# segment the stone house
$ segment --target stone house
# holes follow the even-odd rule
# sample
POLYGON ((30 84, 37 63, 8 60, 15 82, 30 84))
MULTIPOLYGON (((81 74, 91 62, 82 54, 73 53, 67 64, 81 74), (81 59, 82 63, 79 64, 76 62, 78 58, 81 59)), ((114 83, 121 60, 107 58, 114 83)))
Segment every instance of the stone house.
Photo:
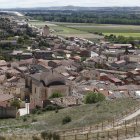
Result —
POLYGON ((34 50, 33 55, 36 59, 43 59, 48 60, 52 59, 53 52, 52 51, 38 50, 39 51, 35 51, 34 50))
POLYGON ((128 55, 129 62, 139 63, 140 61, 140 55, 128 55))
POLYGON ((126 65, 126 61, 124 60, 119 60, 121 61, 117 61, 111 64, 113 67, 118 67, 116 68, 124 67, 126 65))
POLYGON ((43 29, 42 35, 44 36, 48 36, 50 33, 49 28, 46 24, 45 27, 43 29))
POLYGON ((30 98, 30 108, 36 108, 34 107, 39 106, 43 107, 46 100, 48 100, 53 93, 56 92, 61 93, 63 97, 64 96, 68 96, 70 93, 70 89, 69 85, 66 85, 66 82, 63 76, 62 75, 52 71, 52 72, 37 73, 32 75, 28 75, 26 78, 26 88, 28 88, 30 92, 30 94, 28 95, 30 98))
POLYGON ((100 78, 100 73, 98 71, 94 70, 83 70, 81 73, 84 78, 90 80, 99 80, 100 78))

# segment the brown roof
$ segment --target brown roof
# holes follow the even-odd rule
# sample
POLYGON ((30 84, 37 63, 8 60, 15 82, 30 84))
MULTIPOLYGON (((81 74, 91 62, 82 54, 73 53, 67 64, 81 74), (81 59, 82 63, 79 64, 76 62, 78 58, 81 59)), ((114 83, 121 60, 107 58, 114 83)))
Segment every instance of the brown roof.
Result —
POLYGON ((43 82, 44 86, 47 86, 51 84, 51 83, 58 82, 65 84, 65 81, 64 76, 63 76, 55 71, 53 72, 47 72, 39 73, 31 75, 31 77, 39 82, 43 82))
POLYGON ((123 82, 119 79, 114 77, 108 77, 108 78, 116 83, 119 82, 123 82))
POLYGON ((138 71, 132 70, 134 71, 131 71, 129 72, 135 75, 138 75, 140 73, 138 71))

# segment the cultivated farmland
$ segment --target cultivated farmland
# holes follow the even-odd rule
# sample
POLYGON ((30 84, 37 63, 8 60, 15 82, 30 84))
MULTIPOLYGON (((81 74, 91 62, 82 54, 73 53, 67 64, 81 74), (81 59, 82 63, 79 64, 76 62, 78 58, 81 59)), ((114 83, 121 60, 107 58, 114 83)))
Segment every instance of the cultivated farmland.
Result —
POLYGON ((85 31, 91 33, 103 33, 104 35, 108 35, 113 34, 118 36, 121 35, 127 37, 140 37, 140 26, 132 25, 120 25, 104 24, 81 24, 83 23, 79 24, 75 24, 71 23, 72 24, 68 23, 69 24, 65 23, 67 24, 63 23, 58 23, 60 24, 67 27, 80 30, 83 31, 85 31))
POLYGON ((51 22, 35 21, 30 21, 29 23, 39 28, 44 27, 42 26, 48 25, 53 32, 53 34, 64 36, 69 37, 73 36, 71 37, 77 37, 91 39, 91 40, 96 39, 103 38, 103 36, 95 35, 94 33, 90 33, 87 31, 76 29, 69 27, 65 26, 64 24, 64 27, 62 23, 62 26, 59 22, 58 24, 54 22, 55 23, 51 22))
POLYGON ((53 30, 55 34, 65 36, 71 37, 69 36, 80 37, 90 39, 98 38, 102 38, 104 36, 100 36, 93 33, 103 33, 104 35, 108 35, 113 34, 117 36, 121 35, 127 37, 131 37, 140 38, 140 26, 134 25, 119 25, 105 24, 101 24, 83 23, 68 23, 52 22, 34 21, 30 21, 32 22, 28 22, 31 24, 38 27, 42 27, 47 24, 50 28, 51 29, 53 30))

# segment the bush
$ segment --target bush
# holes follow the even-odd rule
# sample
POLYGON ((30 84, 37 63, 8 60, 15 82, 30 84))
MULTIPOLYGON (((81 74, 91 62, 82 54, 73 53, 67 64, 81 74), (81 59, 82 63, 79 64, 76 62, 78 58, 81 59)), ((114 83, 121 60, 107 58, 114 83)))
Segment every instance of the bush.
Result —
POLYGON ((21 101, 17 99, 15 99, 11 102, 11 106, 12 106, 18 109, 20 108, 20 103, 21 101))
POLYGON ((41 110, 45 112, 46 111, 54 111, 58 112, 58 110, 64 108, 56 105, 47 105, 46 107, 41 110))
POLYGON ((57 107, 54 105, 49 105, 45 107, 46 112, 47 111, 51 111, 56 110, 57 107))
POLYGON ((27 117, 23 117, 23 122, 26 122, 27 121, 27 117))
POLYGON ((71 122, 71 117, 70 116, 66 116, 64 119, 63 117, 62 124, 66 124, 70 122, 71 122))
POLYGON ((62 94, 58 92, 54 92, 50 97, 50 99, 53 98, 58 98, 62 97, 62 94))
POLYGON ((82 57, 81 59, 81 63, 82 62, 86 61, 86 57, 82 57))
POLYGON ((32 112, 32 114, 41 114, 42 112, 42 110, 40 109, 33 109, 32 112))
POLYGON ((42 110, 38 110, 37 113, 38 115, 42 113, 42 110))
POLYGON ((37 122, 37 119, 33 118, 32 117, 32 122, 37 122))
POLYGON ((86 95, 85 99, 85 103, 88 104, 96 103, 101 101, 105 100, 105 96, 102 94, 100 93, 90 92, 86 95))
POLYGON ((58 113, 59 111, 56 107, 55 113, 58 113))
POLYGON ((32 112, 32 114, 36 114, 38 111, 38 109, 33 109, 32 112))

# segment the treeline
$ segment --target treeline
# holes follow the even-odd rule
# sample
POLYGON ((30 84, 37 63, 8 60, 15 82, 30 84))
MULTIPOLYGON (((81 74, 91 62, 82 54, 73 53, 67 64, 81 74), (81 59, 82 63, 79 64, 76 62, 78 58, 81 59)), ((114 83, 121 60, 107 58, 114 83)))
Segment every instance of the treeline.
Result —
POLYGON ((51 11, 43 13, 41 12, 30 12, 25 15, 35 18, 34 19, 46 21, 63 22, 81 23, 89 23, 106 24, 121 24, 136 25, 140 25, 140 14, 137 14, 137 12, 130 12, 108 11, 110 12, 102 11, 101 12, 99 11, 65 11, 66 12, 58 11, 51 11))
POLYGON ((105 38, 106 40, 112 43, 126 44, 132 44, 133 48, 135 46, 139 47, 139 42, 135 42, 137 41, 132 37, 131 37, 117 36, 112 34, 108 36, 106 34, 105 38))

